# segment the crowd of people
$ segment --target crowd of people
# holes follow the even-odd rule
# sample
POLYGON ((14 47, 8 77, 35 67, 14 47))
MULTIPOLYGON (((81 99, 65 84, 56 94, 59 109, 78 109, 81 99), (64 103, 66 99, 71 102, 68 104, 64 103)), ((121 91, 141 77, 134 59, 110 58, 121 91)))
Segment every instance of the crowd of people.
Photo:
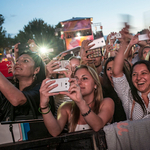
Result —
MULTIPOLYGON (((112 32, 107 36, 106 45, 99 49, 101 55, 94 57, 87 57, 95 52, 93 51, 88 51, 95 45, 88 45, 93 41, 86 40, 82 42, 80 53, 80 57, 74 56, 69 59, 69 65, 66 67, 67 71, 55 72, 60 66, 58 62, 64 57, 64 54, 56 60, 50 60, 45 63, 39 55, 31 50, 18 54, 18 44, 15 45, 15 59, 11 66, 11 71, 13 74, 13 81, 7 80, 0 72, 0 121, 10 121, 28 119, 38 119, 40 115, 44 119, 44 124, 51 135, 54 136, 60 135, 63 131, 72 132, 89 129, 93 129, 94 131, 98 131, 106 125, 111 123, 129 120, 134 120, 148 118, 150 117, 150 51, 150 31, 145 29, 133 36, 129 31, 129 27, 126 23, 125 26, 120 32, 122 38, 114 38, 116 33, 112 32), (50 92, 50 91, 58 86, 58 85, 54 79, 63 78, 68 76, 69 80, 70 86, 68 91, 62 91, 54 93, 50 92), (149 39, 140 41, 138 37, 141 34, 147 34, 149 39)), ((40 125, 34 123, 34 127, 40 125)))

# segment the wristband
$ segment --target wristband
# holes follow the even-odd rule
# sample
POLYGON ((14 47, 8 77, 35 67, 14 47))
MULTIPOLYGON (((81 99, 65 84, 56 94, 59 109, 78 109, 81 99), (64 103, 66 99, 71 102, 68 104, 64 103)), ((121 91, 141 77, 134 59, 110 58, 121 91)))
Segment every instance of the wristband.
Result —
POLYGON ((48 114, 51 110, 51 105, 49 103, 49 106, 43 108, 41 108, 39 107, 38 111, 42 114, 48 114), (43 113, 41 110, 41 109, 45 109, 48 108, 49 107, 49 110, 47 112, 43 113))
POLYGON ((80 114, 84 117, 87 116, 91 111, 91 110, 90 106, 88 111, 89 112, 87 112, 83 114, 80 114))

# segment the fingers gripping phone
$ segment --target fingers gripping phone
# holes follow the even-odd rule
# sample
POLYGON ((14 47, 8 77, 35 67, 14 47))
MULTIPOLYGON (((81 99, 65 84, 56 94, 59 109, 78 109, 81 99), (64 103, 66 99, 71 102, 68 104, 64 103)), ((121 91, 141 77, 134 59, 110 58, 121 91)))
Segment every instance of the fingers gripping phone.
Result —
POLYGON ((69 78, 62 78, 58 79, 51 79, 46 82, 47 83, 54 80, 57 81, 49 86, 51 86, 55 84, 58 84, 58 86, 48 92, 51 93, 55 93, 63 91, 68 91, 69 87, 70 87, 70 83, 68 82, 69 78))
POLYGON ((63 61, 59 61, 55 62, 57 63, 61 66, 59 68, 54 70, 56 72, 68 70, 66 68, 67 65, 69 65, 69 61, 67 60, 61 60, 63 61))
POLYGON ((103 37, 96 39, 92 41, 89 45, 91 45, 96 44, 89 49, 94 49, 105 46, 106 44, 105 45, 105 41, 104 37, 103 37))

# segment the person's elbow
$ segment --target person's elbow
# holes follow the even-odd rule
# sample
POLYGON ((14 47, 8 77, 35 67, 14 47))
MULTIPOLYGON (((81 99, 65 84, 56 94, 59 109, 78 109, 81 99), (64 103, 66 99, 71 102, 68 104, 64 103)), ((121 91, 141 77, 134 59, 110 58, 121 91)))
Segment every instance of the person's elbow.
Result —
POLYGON ((24 98, 12 98, 11 103, 12 105, 16 107, 17 106, 25 104, 27 100, 24 98))

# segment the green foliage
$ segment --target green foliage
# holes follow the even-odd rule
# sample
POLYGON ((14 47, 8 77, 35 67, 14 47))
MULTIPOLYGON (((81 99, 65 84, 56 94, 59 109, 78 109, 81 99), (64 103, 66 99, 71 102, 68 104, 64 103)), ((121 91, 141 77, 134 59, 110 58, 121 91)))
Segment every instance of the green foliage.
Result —
POLYGON ((64 47, 63 42, 59 37, 55 37, 55 28, 53 26, 49 25, 42 20, 43 19, 34 19, 27 24, 29 25, 25 25, 23 29, 23 31, 19 31, 19 35, 18 33, 16 37, 15 35, 15 39, 16 43, 20 42, 21 43, 27 43, 29 39, 33 39, 38 46, 40 47, 45 46, 49 48, 53 48, 54 50, 54 54, 52 55, 56 55, 62 51, 64 51, 64 47))
POLYGON ((4 48, 7 44, 6 43, 5 34, 7 32, 3 29, 2 24, 3 24, 5 19, 4 19, 3 15, 0 14, 0 48, 4 48))

